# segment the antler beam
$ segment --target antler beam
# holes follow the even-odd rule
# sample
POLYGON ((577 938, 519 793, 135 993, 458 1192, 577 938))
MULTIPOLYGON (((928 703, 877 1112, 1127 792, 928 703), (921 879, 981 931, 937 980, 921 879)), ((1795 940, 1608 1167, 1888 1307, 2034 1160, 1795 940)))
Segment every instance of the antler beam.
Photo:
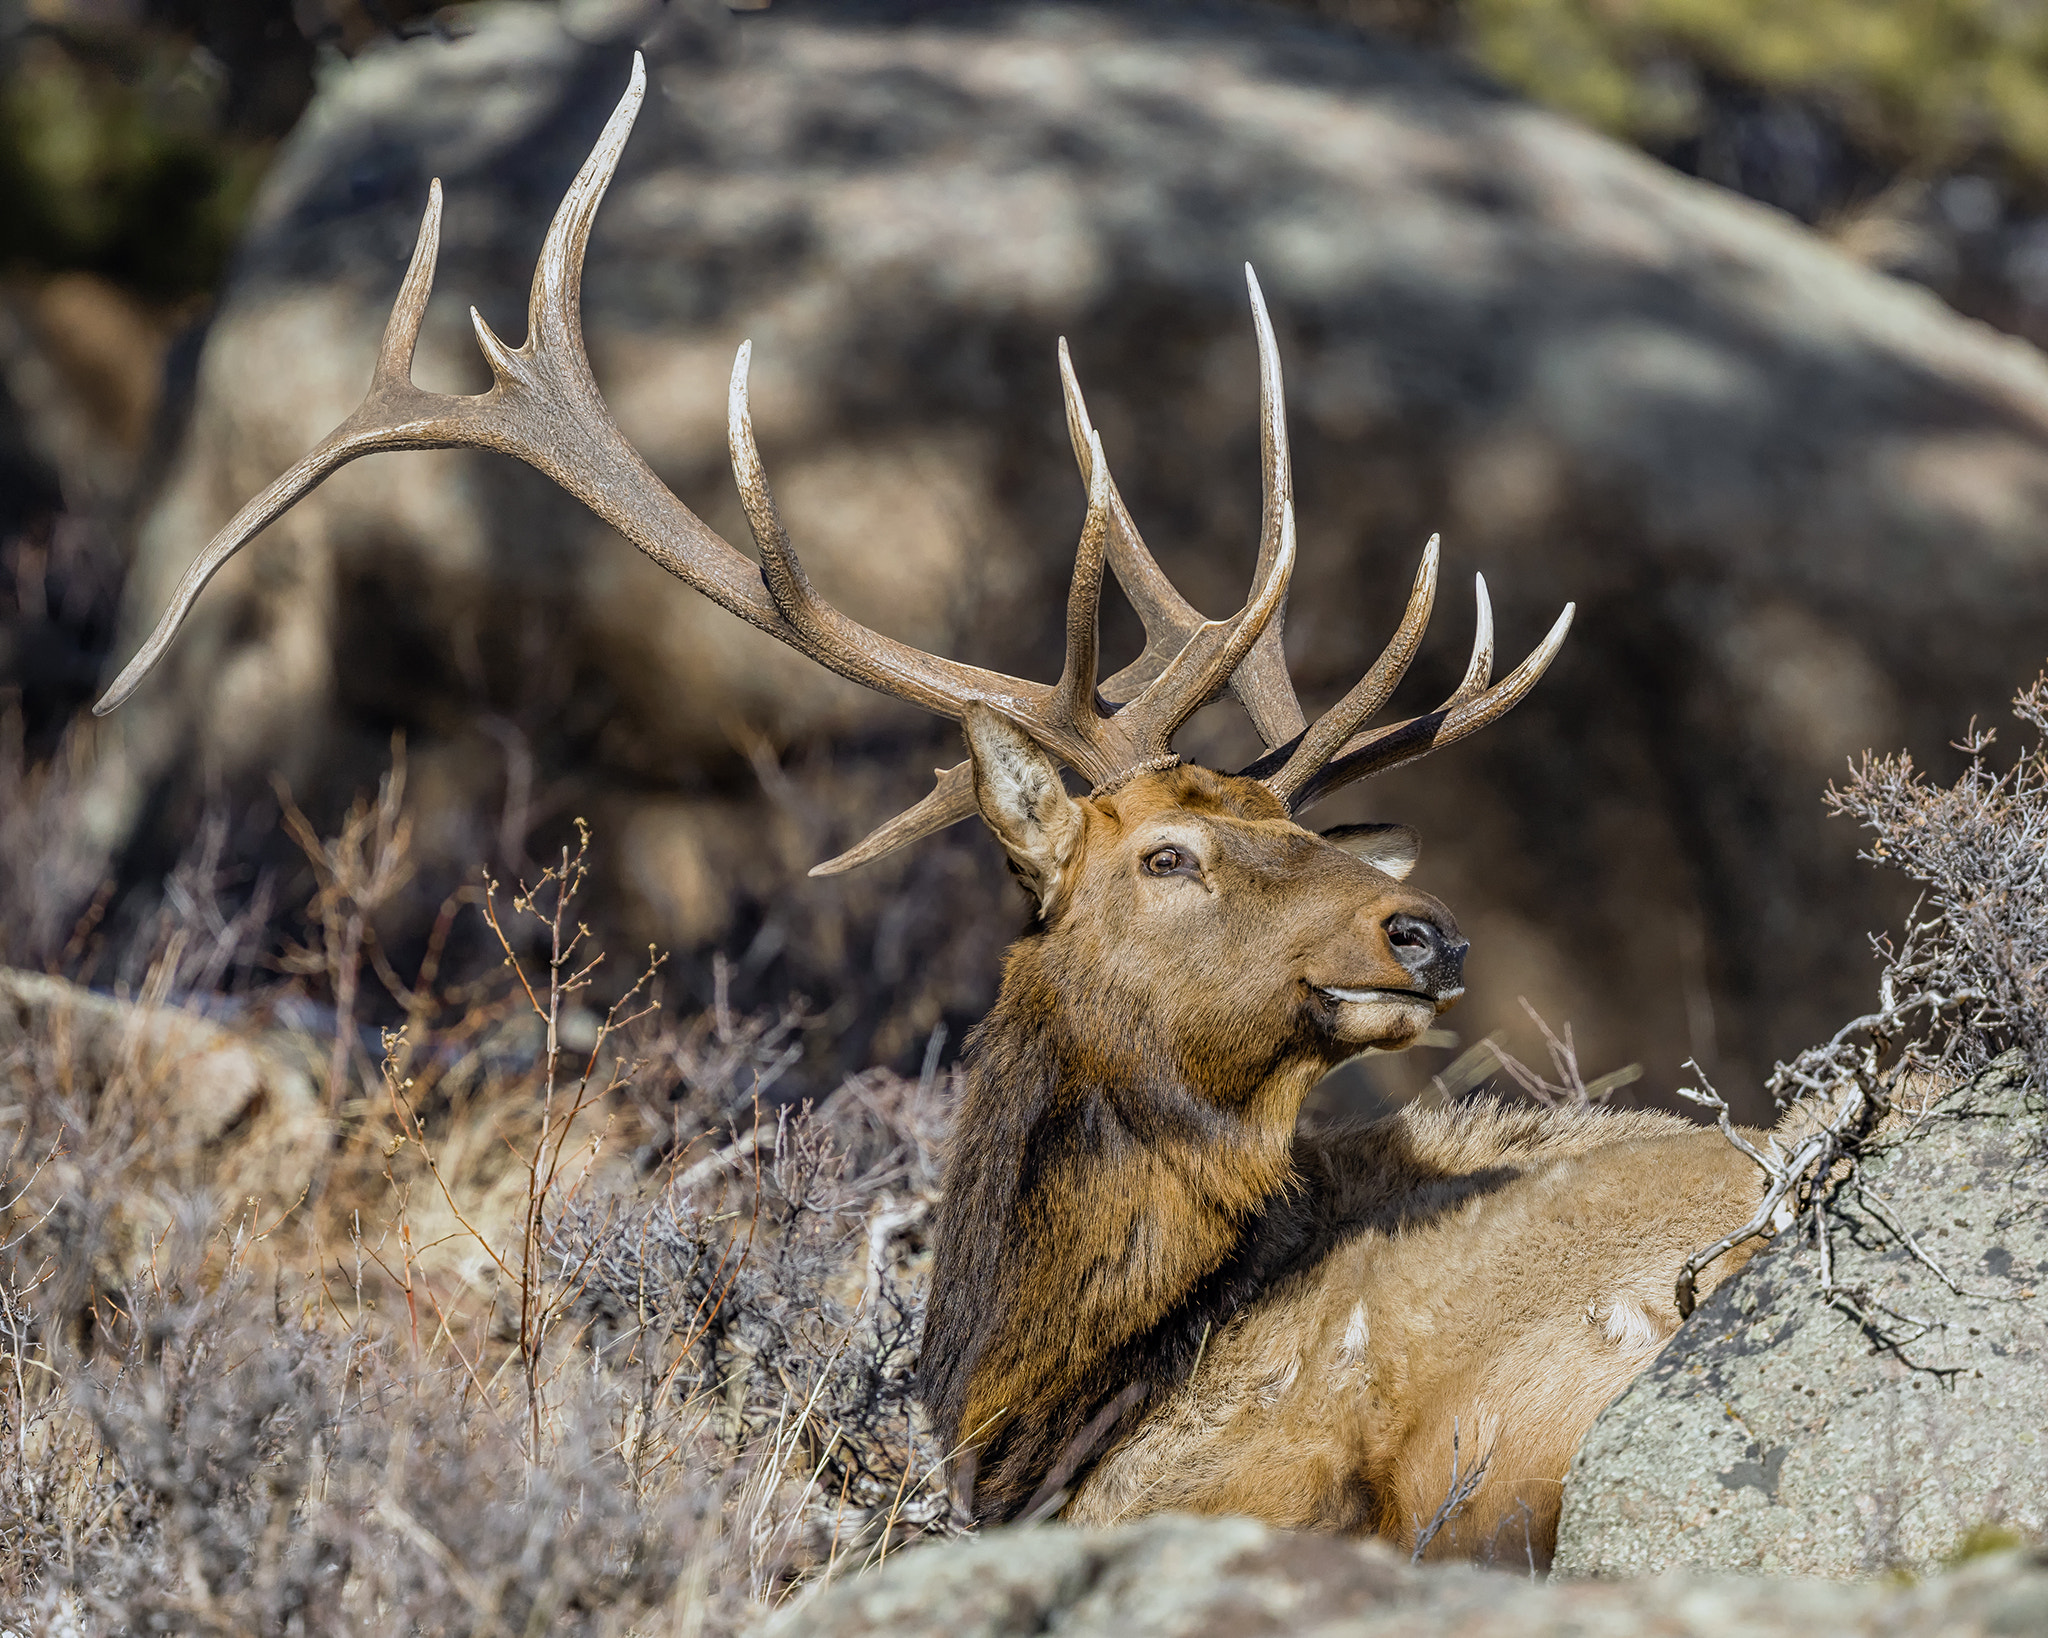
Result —
MULTIPOLYGON (((236 553, 344 464, 379 451, 469 447, 521 458, 578 499, 661 566, 742 619, 846 678, 952 719, 977 702, 999 711, 1099 788, 1171 759, 1171 739, 1190 717, 1228 688, 1236 691, 1268 749, 1251 767, 1297 813, 1339 786, 1459 739, 1501 716, 1526 694, 1554 657, 1573 616, 1569 605, 1542 645, 1491 689, 1492 620, 1482 579, 1474 654, 1458 690, 1436 711, 1373 731, 1364 730, 1409 667, 1429 618, 1437 574, 1437 542, 1428 546, 1405 615, 1386 651, 1341 702, 1310 727, 1286 671, 1281 634, 1296 543, 1281 364, 1257 276, 1246 269, 1261 364, 1262 531, 1252 590, 1241 610, 1224 621, 1205 620, 1174 588, 1146 547, 1114 482, 1062 340, 1059 357, 1069 430, 1089 499, 1068 598, 1066 658, 1058 682, 1046 685, 943 658, 883 636, 834 608, 811 585, 780 518, 756 443, 746 395, 751 343, 740 346, 728 390, 728 439, 735 479, 759 556, 758 565, 709 528, 662 484, 616 426, 597 389, 581 333, 580 292, 589 234, 645 95, 645 70, 637 54, 628 87, 551 222, 531 283, 526 341, 511 349, 470 309, 494 385, 480 396, 433 394, 413 385, 410 373, 437 260, 443 194, 434 181, 413 255, 388 321, 366 398, 338 428, 240 511, 194 559, 152 633, 93 709, 102 716, 126 700, 163 656, 210 579, 236 553), (1116 577, 1143 621, 1147 643, 1135 662, 1098 685, 1099 610, 1105 571, 1116 577)), ((812 874, 851 869, 971 814, 975 802, 965 763, 940 772, 933 793, 812 874)))
POLYGON ((369 392, 355 412, 217 534, 183 577, 151 636, 93 709, 102 716, 125 701, 162 656, 206 584, 231 556, 339 468, 367 454, 395 450, 472 447, 514 454, 573 495, 667 570, 723 607, 841 675, 956 719, 973 700, 1025 721, 1046 709, 1050 688, 932 655, 872 632, 811 596, 812 626, 792 622, 757 565, 706 526, 663 485, 619 431, 597 391, 583 343, 579 310, 583 261, 595 213, 615 172, 645 92, 645 69, 636 53, 630 84, 552 221, 531 284, 527 340, 509 349, 471 309, 476 335, 495 378, 491 390, 473 397, 425 392, 410 383, 411 364, 438 252, 442 189, 435 181, 412 261, 388 324, 369 392))

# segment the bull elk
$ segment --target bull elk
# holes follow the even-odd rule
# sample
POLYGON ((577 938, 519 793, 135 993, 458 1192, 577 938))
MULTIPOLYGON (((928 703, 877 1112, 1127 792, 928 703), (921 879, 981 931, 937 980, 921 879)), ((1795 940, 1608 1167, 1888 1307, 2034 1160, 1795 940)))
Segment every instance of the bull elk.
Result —
POLYGON ((1594 1418, 1677 1327, 1674 1282, 1689 1253, 1748 1220, 1760 1194, 1756 1170, 1718 1135, 1666 1114, 1478 1105, 1403 1113, 1336 1137, 1296 1138, 1297 1112, 1319 1077, 1362 1050, 1406 1048, 1461 994, 1465 944, 1447 907, 1405 884, 1417 838, 1398 825, 1303 829, 1301 814, 1336 788, 1460 739, 1504 715, 1533 688, 1566 637, 1569 606, 1534 653, 1496 684, 1484 581, 1469 668, 1437 710, 1371 728, 1416 651, 1431 611, 1439 560, 1430 542, 1392 640, 1356 686, 1311 725, 1286 673, 1280 634, 1296 536, 1278 351, 1255 278, 1249 281, 1261 369, 1264 517, 1251 596, 1229 619, 1203 619, 1150 556, 1117 491, 1062 342, 1066 414, 1088 501, 1067 604, 1065 665, 1049 686, 918 651, 854 622, 814 592, 779 518, 748 419, 746 345, 730 377, 729 448, 759 564, 714 533, 667 490, 617 429, 598 393, 581 339, 579 291, 587 237, 644 93, 637 60, 629 88, 552 221, 531 287, 528 338, 515 350, 472 314, 495 384, 478 397, 429 394, 411 384, 411 361, 435 266, 441 199, 437 181, 361 407, 225 526, 185 574, 158 626, 95 709, 115 708, 159 658, 214 571, 343 463, 377 451, 471 446, 517 455, 571 493, 663 567, 743 619, 839 674, 962 723, 969 753, 923 800, 812 874, 851 869, 978 811, 1031 896, 1036 916, 1008 954, 998 1001, 971 1037, 937 1240, 919 1387, 937 1427, 960 1451, 955 1483, 984 1520, 1052 1510, 1093 1522, 1166 1507, 1250 1513, 1279 1524, 1377 1533, 1412 1547, 1452 1484, 1463 1504, 1426 1542, 1431 1554, 1549 1553, 1566 1468, 1594 1418), (1170 748, 1178 728, 1227 688, 1241 701, 1268 749, 1236 774, 1183 764, 1170 748), (1147 641, 1134 663, 1098 682, 1098 605, 1107 568, 1137 608, 1147 641), (1070 796, 1060 764, 1092 788, 1070 796))

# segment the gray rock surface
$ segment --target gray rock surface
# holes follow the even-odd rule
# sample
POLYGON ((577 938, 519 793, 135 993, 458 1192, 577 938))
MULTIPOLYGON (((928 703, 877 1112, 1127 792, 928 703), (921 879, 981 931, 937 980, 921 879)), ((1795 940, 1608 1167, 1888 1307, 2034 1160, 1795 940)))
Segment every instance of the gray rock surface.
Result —
MULTIPOLYGON (((1566 657, 1507 725, 1331 804, 1323 821, 1406 819, 1426 833, 1421 882, 1455 906, 1475 944, 1461 1031, 1526 1030, 1516 996, 1573 1025, 1586 1063, 1706 1061, 1725 1085, 1821 1033, 1864 997, 1866 969, 1840 957, 1878 917, 1848 828, 1824 825, 1817 790, 1863 747, 1907 745, 1936 765, 1961 721, 1995 713, 2040 663, 2048 604, 2048 361, 1849 261, 1794 224, 1499 94, 1439 58, 1252 6, 788 1, 703 34, 634 2, 460 8, 467 37, 394 44, 331 74, 270 175, 206 346, 181 454, 141 531, 125 620, 139 637, 206 536, 355 405, 434 175, 448 189, 443 254, 416 374, 434 388, 482 385, 466 304, 516 339, 543 226, 625 81, 629 46, 652 33, 652 93, 595 230, 585 295, 593 366, 621 425, 686 502, 744 541, 723 447, 724 382, 738 341, 754 339, 754 414, 785 517, 825 592, 900 638, 1049 678, 1082 498, 1061 419, 1053 340, 1066 333, 1124 492, 1163 562, 1207 611, 1238 606, 1258 523, 1255 364, 1241 268, 1256 262, 1273 308, 1290 384, 1302 545, 1287 637, 1311 704, 1348 687, 1385 638, 1425 536, 1441 528, 1448 548, 1439 622, 1402 702, 1433 703, 1464 662, 1472 570, 1488 574, 1511 659, 1573 598, 1582 611, 1566 657)), ((260 797, 277 769, 317 814, 337 812, 408 732, 424 922, 447 884, 579 812, 595 822, 616 922, 681 950, 750 941, 741 978, 774 995, 796 982, 880 1023, 857 1062, 914 1052, 942 1010, 962 1020, 984 1005, 1012 910, 993 849, 971 834, 833 884, 800 873, 927 788, 928 768, 958 755, 951 731, 824 675, 675 584, 533 474, 494 456, 388 456, 342 472, 219 577, 166 669, 114 722, 92 817, 151 881, 210 788, 260 797), (734 731, 756 732, 795 769, 793 799, 770 805, 734 731)), ((1227 702, 1189 731, 1194 753, 1233 764, 1249 735, 1227 702)), ((1107 646, 1128 649, 1135 626, 1118 610, 1107 646)))
POLYGON ((1276 1532, 1251 1521, 1162 1516, 1110 1531, 1084 1531, 1055 1526, 998 1531, 970 1542, 913 1548, 871 1573, 843 1580, 771 1621, 762 1638, 1016 1638, 1038 1633, 1068 1638, 1415 1638, 1795 1638, 1941 1634, 1945 1638, 2038 1633, 2048 1626, 2048 1561, 2014 1552, 1995 1555, 1916 1587, 1673 1575, 1623 1584, 1540 1582, 1461 1567, 1415 1567, 1380 1545, 1276 1532))
POLYGON ((1690 1566, 1848 1577, 1897 1567, 1922 1572, 1973 1539, 2003 1530, 2036 1540, 2048 1531, 2048 1261, 2048 1179, 2042 1101, 2015 1053, 1889 1139, 1865 1167, 1869 1187, 1968 1295, 1958 1295, 1915 1259, 1855 1187, 1838 1190, 1841 1222, 1833 1237, 1838 1279, 1873 1320, 1871 1327, 1819 1300, 1817 1251, 1790 1233, 1704 1302, 1650 1370, 1613 1404, 1588 1437, 1567 1481, 1556 1563, 1558 1574, 1621 1576, 1690 1566))

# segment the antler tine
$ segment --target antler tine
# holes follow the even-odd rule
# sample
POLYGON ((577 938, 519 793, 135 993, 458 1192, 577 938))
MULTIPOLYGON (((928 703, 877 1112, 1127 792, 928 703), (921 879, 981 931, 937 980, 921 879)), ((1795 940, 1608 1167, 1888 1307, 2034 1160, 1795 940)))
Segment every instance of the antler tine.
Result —
POLYGON ((443 203, 442 185, 437 177, 430 182, 429 197, 414 248, 382 338, 372 380, 372 390, 411 387, 411 369, 436 270, 443 203))
POLYGON ((435 398, 412 387, 410 372, 437 262, 442 208, 441 183, 434 178, 410 263, 383 334, 368 396, 350 417, 245 506, 218 532, 180 578, 154 630, 92 708, 95 716, 106 716, 127 700, 164 655, 207 584, 235 553, 343 465, 378 448, 422 447, 422 443, 405 443, 404 408, 425 408, 435 398))
POLYGON ((637 51, 627 90, 612 113, 552 219, 537 260, 529 294, 528 335, 523 351, 560 350, 563 362, 577 365, 584 380, 593 381, 582 339, 581 294, 585 256, 599 206, 618 167, 645 94, 645 70, 637 51))
POLYGON ((1476 610, 1474 644, 1465 674, 1458 687, 1444 703, 1443 710, 1453 709, 1478 696, 1488 685, 1495 656, 1493 619, 1489 596, 1483 573, 1474 573, 1476 610))
POLYGON ((1440 537, 1433 535, 1426 545, 1401 622, 1386 647, 1358 684, 1309 728, 1279 770, 1263 781, 1290 806, 1315 773, 1334 757, 1358 729, 1385 704, 1411 664, 1431 616, 1438 573, 1440 537))
POLYGON ((754 436, 748 397, 748 375, 751 359, 751 340, 745 340, 736 352, 728 394, 728 445, 735 483, 760 558, 762 579, 781 616, 812 645, 823 646, 828 640, 819 612, 824 606, 814 591, 781 522, 754 436))
MULTIPOLYGON (((1285 413, 1284 383, 1278 346, 1261 286, 1251 263, 1244 266, 1260 361, 1260 418, 1262 469, 1262 528, 1256 575, 1263 576, 1279 548, 1282 513, 1293 501, 1291 459, 1285 413)), ((1307 726, 1285 662, 1283 642, 1285 600, 1230 680, 1268 749, 1289 743, 1307 726)))
MULTIPOLYGON (((1151 554, 1130 515, 1112 476, 1109 480, 1110 533, 1107 544, 1108 563, 1140 619, 1148 641, 1139 658, 1102 685, 1103 696, 1118 704, 1135 696, 1162 671, 1205 619, 1176 589, 1151 554)), ((1099 442, 1086 408, 1065 337, 1061 337, 1057 349, 1067 424, 1074 452, 1083 480, 1093 493, 1095 457, 1099 442)))
POLYGON ((1188 642, 1163 674, 1126 708, 1138 720, 1141 742, 1153 756, 1166 753, 1174 733, 1198 710, 1219 695, 1283 606, 1295 558, 1296 540, 1292 505, 1282 506, 1279 546, 1265 575, 1256 583, 1244 607, 1228 621, 1207 623, 1188 642))
POLYGON ((1281 513, 1293 500, 1290 451, 1284 413, 1284 388, 1277 342, 1260 283, 1250 262, 1244 267, 1260 362, 1260 422, 1262 465, 1262 524, 1257 573, 1263 577, 1280 545, 1281 513))
POLYGON ((935 770, 937 787, 917 804, 883 824, 850 849, 811 868, 810 877, 835 875, 874 861, 902 847, 974 815, 977 810, 971 762, 964 761, 949 768, 935 770))
POLYGON ((514 385, 570 398, 578 407, 601 404, 582 338, 580 304, 583 264, 596 212, 614 176, 645 95, 645 71, 637 52, 628 87, 551 219, 530 283, 527 336, 518 350, 508 348, 472 305, 469 311, 473 329, 501 390, 514 385))
MULTIPOLYGON (((1055 718, 1078 729, 1093 724, 1100 714, 1096 706, 1100 604, 1110 524, 1110 477, 1098 434, 1089 432, 1090 472, 1088 506, 1071 579, 1066 620, 1066 655, 1060 680, 1054 691, 1051 710, 1055 718)), ((1115 770, 1107 768, 1094 776, 1100 778, 1115 770)))
POLYGON ((1314 773, 1288 805, 1297 815, 1340 787, 1451 745, 1506 715, 1535 687, 1559 652, 1575 617, 1576 603, 1567 603, 1543 641, 1507 677, 1478 695, 1355 738, 1324 767, 1314 773))

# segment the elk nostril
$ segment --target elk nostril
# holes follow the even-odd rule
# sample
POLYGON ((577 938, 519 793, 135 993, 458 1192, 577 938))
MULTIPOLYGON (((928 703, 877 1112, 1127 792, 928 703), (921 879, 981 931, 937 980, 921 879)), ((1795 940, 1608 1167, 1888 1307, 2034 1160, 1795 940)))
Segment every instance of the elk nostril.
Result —
POLYGON ((1403 913, 1389 917, 1383 925, 1390 948, 1398 961, 1412 973, 1417 973, 1437 962, 1447 951, 1448 942, 1441 930, 1423 918, 1403 913))

